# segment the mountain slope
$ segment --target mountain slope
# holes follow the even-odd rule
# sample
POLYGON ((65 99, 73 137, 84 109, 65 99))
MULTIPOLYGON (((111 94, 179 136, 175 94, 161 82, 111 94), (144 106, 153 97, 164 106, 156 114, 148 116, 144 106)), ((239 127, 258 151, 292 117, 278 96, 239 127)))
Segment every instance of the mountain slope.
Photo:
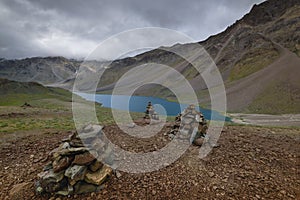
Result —
POLYGON ((277 45, 278 51, 280 51, 280 57, 267 67, 227 87, 228 109, 231 110, 243 110, 243 108, 248 107, 247 111, 258 113, 298 113, 300 110, 300 81, 299 77, 300 71, 300 58, 298 57, 287 49, 278 44, 277 45))
POLYGON ((40 84, 32 82, 18 82, 5 79, 0 79, 0 106, 20 106, 24 104, 25 102, 34 105, 36 102, 36 100, 54 99, 59 100, 65 102, 71 102, 72 98, 72 94, 70 92, 63 89, 57 88, 46 87, 40 84))
MULTIPOLYGON (((98 84, 98 92, 109 93, 114 89, 116 83, 123 74, 137 66, 147 63, 157 63, 171 66, 186 77, 196 91, 201 104, 209 107, 210 101, 206 85, 202 77, 189 63, 170 51, 184 52, 192 57, 195 53, 195 47, 199 44, 203 46, 214 60, 222 75, 227 90, 228 108, 230 112, 300 113, 298 92, 300 88, 300 84, 296 76, 299 72, 300 66, 299 62, 300 42, 300 0, 270 0, 254 6, 251 11, 224 31, 201 42, 188 44, 177 44, 171 47, 165 47, 149 51, 136 56, 113 61, 108 67, 107 62, 89 61, 84 64, 82 72, 92 75, 98 74, 107 68, 98 84), (282 97, 279 101, 278 97, 282 97)), ((76 76, 81 62, 58 57, 57 59, 51 58, 34 58, 22 60, 8 61, 4 60, 0 61, 0 77, 21 81, 33 81, 48 85, 57 86, 71 90, 76 76)), ((147 85, 135 91, 137 95, 159 96, 175 101, 175 96, 166 88, 155 85, 147 85)), ((88 91, 94 83, 88 78, 78 87, 88 91)), ((157 74, 157 79, 162 78, 166 74, 157 74)), ((200 57, 197 62, 201 62, 200 57)))
POLYGON ((39 57, 32 57, 34 58, 29 58, 18 60, 8 60, 4 59, 0 60, 0 77, 17 81, 26 82, 36 82, 44 85, 61 82, 67 79, 74 78, 74 76, 79 67, 81 62, 73 60, 69 60, 65 58, 61 57, 47 57, 43 58, 39 57))

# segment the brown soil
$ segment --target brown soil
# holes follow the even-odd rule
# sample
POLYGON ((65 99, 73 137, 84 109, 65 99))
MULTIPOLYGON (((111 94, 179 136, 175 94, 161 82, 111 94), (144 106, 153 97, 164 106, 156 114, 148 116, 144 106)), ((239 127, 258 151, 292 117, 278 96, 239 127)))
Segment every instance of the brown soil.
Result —
POLYGON ((231 111, 238 111, 248 106, 269 84, 275 81, 285 81, 295 85, 299 86, 299 79, 298 75, 300 71, 299 62, 300 60, 298 56, 288 50, 277 43, 273 42, 277 48, 280 53, 280 57, 274 62, 268 66, 261 70, 248 76, 247 77, 235 82, 231 85, 226 88, 227 102, 227 109, 231 111))
MULTIPOLYGON (((214 149, 204 160, 198 158, 198 147, 191 146, 181 158, 169 166, 158 171, 142 174, 131 174, 120 172, 121 177, 112 176, 109 181, 105 183, 104 188, 98 193, 70 196, 69 199, 213 199, 217 198, 222 199, 300 199, 299 159, 300 133, 299 129, 264 128, 241 126, 229 126, 224 128, 219 141, 219 147, 214 149)), ((34 193, 34 182, 38 174, 47 162, 47 154, 59 144, 61 139, 70 134, 64 131, 63 133, 55 133, 41 134, 37 137, 33 135, 20 138, 1 146, 0 179, 0 199, 50 199, 51 195, 39 196, 34 193)), ((167 141, 161 133, 151 139, 143 139, 142 141, 133 143, 132 138, 120 133, 118 127, 113 126, 103 129, 115 143, 134 151, 151 151, 164 145, 167 141)), ((58 197, 66 200, 69 197, 58 197)), ((168 127, 162 130, 167 131, 168 127)))

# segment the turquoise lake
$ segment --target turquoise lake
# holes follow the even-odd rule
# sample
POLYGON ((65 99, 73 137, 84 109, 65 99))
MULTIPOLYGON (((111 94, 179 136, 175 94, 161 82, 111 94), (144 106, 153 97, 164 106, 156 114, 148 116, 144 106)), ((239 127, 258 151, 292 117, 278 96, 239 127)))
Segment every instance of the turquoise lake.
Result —
MULTIPOLYGON (((103 107, 116 109, 121 110, 128 110, 131 112, 145 112, 147 105, 149 101, 154 105, 155 111, 159 114, 165 114, 169 116, 175 116, 182 112, 188 105, 182 104, 175 102, 171 102, 161 98, 144 96, 135 96, 113 95, 99 94, 95 94, 95 99, 93 94, 83 93, 75 93, 78 95, 89 101, 95 101, 102 104, 103 107), (129 100, 129 107, 126 105, 129 100), (113 97, 113 103, 111 102, 113 97)), ((197 106, 197 110, 202 112, 204 116, 207 120, 224 120, 224 116, 217 112, 206 109, 197 106), (211 119, 212 113, 214 113, 214 117, 215 118, 211 119)), ((231 120, 227 117, 225 117, 226 122, 231 120)))

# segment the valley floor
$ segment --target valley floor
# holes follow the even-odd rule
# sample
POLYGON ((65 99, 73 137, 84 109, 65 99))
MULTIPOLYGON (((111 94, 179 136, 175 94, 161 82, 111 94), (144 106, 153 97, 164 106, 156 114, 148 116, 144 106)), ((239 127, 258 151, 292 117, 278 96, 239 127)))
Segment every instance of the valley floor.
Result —
MULTIPOLYGON (((241 126, 233 126, 229 125, 224 128, 218 143, 219 147, 214 148, 206 158, 201 160, 198 156, 199 148, 192 145, 179 160, 163 169, 154 172, 141 174, 131 174, 120 172, 118 178, 114 175, 104 184, 104 188, 98 193, 58 198, 63 199, 300 199, 300 179, 299 175, 300 161, 300 128, 292 128, 241 126)), ((48 199, 52 196, 39 196, 34 193, 34 182, 37 178, 37 174, 42 171, 43 167, 47 162, 47 156, 50 151, 59 145, 61 139, 67 137, 72 129, 59 131, 53 126, 50 130, 38 129, 23 135, 21 130, 15 133, 3 132, 4 128, 0 129, 1 134, 0 153, 0 199, 48 199)), ((171 128, 170 124, 159 133, 153 137, 139 141, 121 132, 117 125, 106 125, 104 131, 113 142, 120 145, 127 150, 138 152, 148 152, 163 146, 168 142, 168 138, 163 134, 171 128)), ((11 120, 19 116, 1 115, 0 120, 11 120)), ((44 118, 49 121, 50 116, 44 118)), ((26 114, 27 117, 33 116, 26 114)), ((9 130, 7 126, 5 130, 9 130)), ((14 127, 11 127, 12 132, 14 127)))
POLYGON ((241 124, 257 125, 266 126, 289 127, 300 127, 300 114, 288 114, 278 115, 258 114, 250 114, 234 113, 230 113, 232 114, 228 114, 228 115, 234 123, 241 124))

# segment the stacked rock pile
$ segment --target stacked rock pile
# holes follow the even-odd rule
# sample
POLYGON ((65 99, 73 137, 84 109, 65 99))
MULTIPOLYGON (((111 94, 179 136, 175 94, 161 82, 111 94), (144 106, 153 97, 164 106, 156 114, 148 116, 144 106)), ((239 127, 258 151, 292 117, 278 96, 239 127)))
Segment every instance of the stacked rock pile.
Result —
POLYGON ((144 119, 150 119, 159 120, 159 116, 158 115, 155 111, 153 107, 151 102, 148 102, 148 104, 146 108, 144 119))
POLYGON ((109 159, 111 152, 104 151, 106 143, 101 138, 102 133, 101 131, 102 127, 98 125, 87 125, 82 131, 79 138, 78 132, 75 132, 67 138, 63 140, 60 146, 49 153, 50 162, 45 166, 43 172, 38 174, 39 179, 36 183, 36 191, 39 193, 54 193, 60 195, 80 194, 85 193, 94 192, 100 190, 102 185, 112 173, 112 169, 100 161, 102 159, 109 159))
POLYGON ((177 135, 181 133, 185 133, 189 136, 190 140, 190 143, 192 143, 196 145, 201 146, 203 142, 208 128, 207 123, 202 113, 196 110, 194 105, 189 105, 184 111, 175 117, 175 123, 172 129, 168 134, 170 139, 172 139, 177 135))

